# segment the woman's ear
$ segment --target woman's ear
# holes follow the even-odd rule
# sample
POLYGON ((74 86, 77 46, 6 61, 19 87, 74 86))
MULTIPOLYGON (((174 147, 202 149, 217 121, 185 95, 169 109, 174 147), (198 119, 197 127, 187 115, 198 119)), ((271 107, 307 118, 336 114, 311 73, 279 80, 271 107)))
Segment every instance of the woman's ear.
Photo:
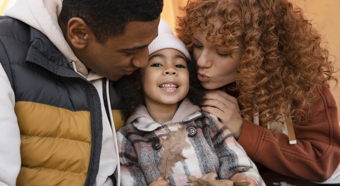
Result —
POLYGON ((94 36, 91 30, 85 22, 84 20, 78 17, 73 17, 68 21, 67 28, 67 35, 73 47, 77 49, 81 49, 85 48, 89 41, 90 41, 91 37, 95 37, 94 36))

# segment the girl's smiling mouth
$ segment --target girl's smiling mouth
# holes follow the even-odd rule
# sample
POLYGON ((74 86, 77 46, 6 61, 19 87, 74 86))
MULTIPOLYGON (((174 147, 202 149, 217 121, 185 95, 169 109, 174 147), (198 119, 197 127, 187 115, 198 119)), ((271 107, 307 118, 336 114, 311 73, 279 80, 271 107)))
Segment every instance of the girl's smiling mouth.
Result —
POLYGON ((173 82, 166 82, 161 84, 160 83, 159 88, 160 88, 164 91, 168 93, 172 93, 176 91, 177 91, 177 90, 179 86, 177 83, 173 82))

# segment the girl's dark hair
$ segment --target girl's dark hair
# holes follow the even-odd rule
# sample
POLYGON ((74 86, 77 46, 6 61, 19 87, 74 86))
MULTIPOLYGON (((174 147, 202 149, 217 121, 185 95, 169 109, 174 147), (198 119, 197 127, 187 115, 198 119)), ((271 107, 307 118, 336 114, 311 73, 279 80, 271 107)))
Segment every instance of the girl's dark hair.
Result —
POLYGON ((60 12, 60 17, 63 22, 67 24, 68 21, 73 17, 78 17, 83 19, 93 32, 98 42, 103 43, 111 36, 117 36, 125 33, 125 28, 127 24, 132 21, 144 21, 142 22, 152 21, 158 18, 163 8, 163 0, 63 0, 61 14, 60 12))
MULTIPOLYGON (((118 89, 123 97, 123 104, 122 111, 124 120, 127 120, 135 111, 137 107, 141 105, 145 105, 144 98, 143 86, 141 80, 140 69, 137 69, 132 75, 123 77, 118 83, 118 89)), ((189 78, 190 84, 189 91, 186 97, 195 105, 199 105, 202 103, 204 94, 204 89, 201 84, 197 78, 196 66, 194 62, 187 60, 187 64, 189 73, 189 78)))

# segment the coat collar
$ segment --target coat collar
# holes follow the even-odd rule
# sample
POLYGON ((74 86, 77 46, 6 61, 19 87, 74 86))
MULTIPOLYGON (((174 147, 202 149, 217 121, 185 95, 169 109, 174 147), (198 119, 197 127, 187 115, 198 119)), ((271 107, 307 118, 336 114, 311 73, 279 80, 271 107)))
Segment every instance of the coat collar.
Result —
POLYGON ((202 116, 202 114, 200 109, 197 105, 193 105, 187 98, 182 101, 182 102, 176 112, 172 120, 166 122, 162 124, 156 122, 152 119, 144 105, 139 106, 133 115, 128 119, 126 123, 132 123, 138 130, 143 131, 153 131, 160 127, 164 126, 162 125, 167 125, 194 120, 202 116))
POLYGON ((31 44, 28 50, 26 58, 26 61, 40 66, 57 75, 67 77, 82 77, 78 74, 69 66, 67 61, 63 54, 59 51, 47 37, 39 31, 31 27, 30 30, 30 42, 31 44))

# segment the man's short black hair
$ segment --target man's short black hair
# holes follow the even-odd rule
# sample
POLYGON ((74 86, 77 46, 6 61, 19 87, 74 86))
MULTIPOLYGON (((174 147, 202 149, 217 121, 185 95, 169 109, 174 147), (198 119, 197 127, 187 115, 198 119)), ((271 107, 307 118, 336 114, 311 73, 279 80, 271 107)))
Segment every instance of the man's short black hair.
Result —
POLYGON ((162 11, 163 7, 163 0, 63 0, 61 13, 60 17, 63 22, 67 24, 69 20, 73 17, 78 17, 83 19, 93 32, 98 42, 104 43, 108 37, 124 34, 127 23, 134 21, 152 21, 159 17, 162 11))

